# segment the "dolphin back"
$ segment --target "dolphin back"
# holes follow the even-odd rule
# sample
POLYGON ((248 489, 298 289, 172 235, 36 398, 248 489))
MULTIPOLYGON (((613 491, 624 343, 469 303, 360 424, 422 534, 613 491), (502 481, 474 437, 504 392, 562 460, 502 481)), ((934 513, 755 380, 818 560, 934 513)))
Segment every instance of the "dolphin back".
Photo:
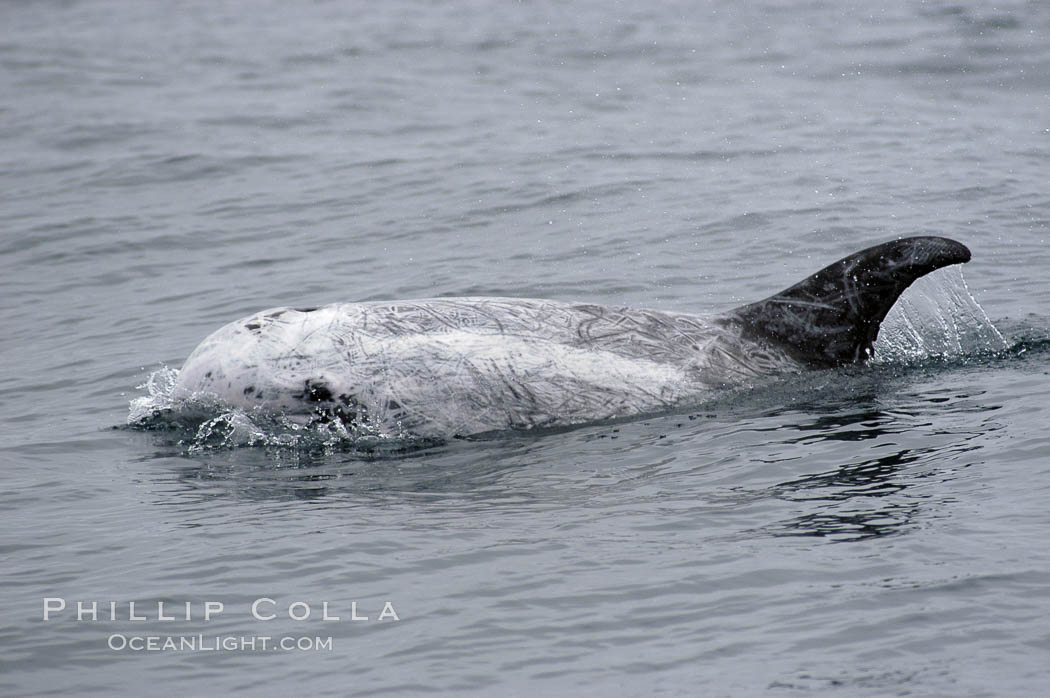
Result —
POLYGON ((970 261, 970 251, 960 243, 943 237, 910 237, 874 246, 851 255, 821 270, 799 283, 764 300, 737 308, 725 316, 730 323, 740 323, 745 336, 768 341, 780 346, 796 360, 810 367, 831 367, 865 360, 872 355, 880 324, 901 293, 916 279, 941 267, 970 261))

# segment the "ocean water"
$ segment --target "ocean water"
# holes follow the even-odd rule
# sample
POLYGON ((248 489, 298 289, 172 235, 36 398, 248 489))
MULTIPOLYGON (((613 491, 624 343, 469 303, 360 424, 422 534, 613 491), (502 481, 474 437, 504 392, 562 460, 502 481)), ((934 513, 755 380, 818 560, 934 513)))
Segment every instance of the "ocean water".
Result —
POLYGON ((1050 442, 1046 396, 1050 386, 1050 6, 1040 2, 664 2, 135 2, 0 2, 0 353, 0 692, 7 694, 451 694, 512 695, 1033 696, 1050 684, 1050 442), (795 376, 722 395, 680 412, 570 430, 375 452, 336 446, 244 446, 184 429, 128 429, 133 401, 156 394, 201 339, 224 323, 268 306, 453 295, 544 297, 708 313, 764 297, 867 245, 910 234, 944 234, 970 246, 974 260, 923 279, 887 318, 873 365, 795 376), (196 648, 162 649, 167 637, 196 648))

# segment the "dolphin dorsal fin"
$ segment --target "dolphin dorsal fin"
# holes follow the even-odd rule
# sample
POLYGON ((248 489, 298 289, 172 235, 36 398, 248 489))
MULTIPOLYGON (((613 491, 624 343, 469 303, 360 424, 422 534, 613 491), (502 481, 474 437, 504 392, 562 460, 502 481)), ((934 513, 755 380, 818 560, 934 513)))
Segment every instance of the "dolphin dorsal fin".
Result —
POLYGON ((771 341, 782 347, 794 358, 811 367, 830 367, 865 360, 871 355, 881 322, 900 295, 914 280, 943 266, 970 261, 970 251, 961 243, 942 237, 910 237, 874 246, 851 255, 821 270, 799 283, 764 300, 740 307, 727 314, 727 319, 741 323, 746 335, 771 341))

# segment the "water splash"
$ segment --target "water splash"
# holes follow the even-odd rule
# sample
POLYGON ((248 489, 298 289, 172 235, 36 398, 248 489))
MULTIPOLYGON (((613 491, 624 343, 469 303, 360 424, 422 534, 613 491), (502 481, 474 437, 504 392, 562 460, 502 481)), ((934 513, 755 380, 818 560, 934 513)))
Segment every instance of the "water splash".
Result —
POLYGON ((880 363, 917 361, 931 358, 948 359, 974 354, 998 353, 1008 349, 1008 343, 969 291, 959 264, 935 271, 919 279, 909 287, 892 308, 883 322, 875 348, 875 362, 880 363))
POLYGON ((175 404, 173 397, 175 385, 179 374, 178 370, 163 365, 161 368, 150 373, 145 383, 136 386, 136 390, 147 390, 147 395, 134 398, 130 402, 127 422, 128 426, 149 426, 150 421, 160 414, 172 410, 175 404))
POLYGON ((138 389, 147 391, 146 395, 131 400, 127 420, 128 427, 141 430, 175 432, 178 437, 177 443, 191 453, 239 447, 262 447, 273 450, 322 451, 351 448, 372 453, 420 446, 418 438, 412 437, 399 427, 391 432, 377 423, 365 422, 349 426, 340 421, 326 418, 271 414, 259 408, 248 410, 232 407, 207 396, 198 396, 190 399, 176 398, 174 394, 179 371, 165 365, 151 373, 138 389))

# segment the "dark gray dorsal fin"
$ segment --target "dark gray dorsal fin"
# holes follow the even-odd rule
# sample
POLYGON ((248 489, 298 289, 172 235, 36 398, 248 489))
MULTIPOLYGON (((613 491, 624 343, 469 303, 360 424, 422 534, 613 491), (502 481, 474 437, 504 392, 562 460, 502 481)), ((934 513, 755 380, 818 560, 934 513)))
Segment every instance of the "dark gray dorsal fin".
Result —
POLYGON ((799 283, 767 299, 735 309, 727 317, 742 323, 746 335, 766 339, 783 347, 795 359, 813 367, 828 367, 865 360, 871 355, 880 324, 901 293, 916 279, 938 268, 971 260, 970 250, 958 242, 940 237, 911 237, 878 245, 853 254, 825 268, 799 283))

